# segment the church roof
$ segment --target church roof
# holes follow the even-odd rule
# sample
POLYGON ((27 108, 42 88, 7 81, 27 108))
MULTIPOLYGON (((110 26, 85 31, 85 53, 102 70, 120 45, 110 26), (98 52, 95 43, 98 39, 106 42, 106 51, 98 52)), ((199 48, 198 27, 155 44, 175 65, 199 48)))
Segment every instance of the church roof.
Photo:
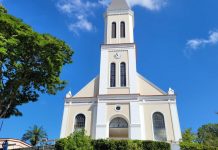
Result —
POLYGON ((112 0, 112 1, 107 10, 109 11, 120 10, 129 10, 130 9, 126 1, 127 0, 112 0))

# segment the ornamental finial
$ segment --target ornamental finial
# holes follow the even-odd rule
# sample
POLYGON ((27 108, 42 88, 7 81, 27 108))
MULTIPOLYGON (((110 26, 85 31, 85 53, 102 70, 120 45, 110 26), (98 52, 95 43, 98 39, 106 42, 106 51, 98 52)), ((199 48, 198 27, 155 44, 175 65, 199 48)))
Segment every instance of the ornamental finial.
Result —
POLYGON ((173 89, 171 88, 169 88, 168 93, 168 95, 174 95, 175 93, 173 89))
POLYGON ((67 98, 71 98, 72 96, 72 94, 70 90, 66 95, 65 97, 67 98))

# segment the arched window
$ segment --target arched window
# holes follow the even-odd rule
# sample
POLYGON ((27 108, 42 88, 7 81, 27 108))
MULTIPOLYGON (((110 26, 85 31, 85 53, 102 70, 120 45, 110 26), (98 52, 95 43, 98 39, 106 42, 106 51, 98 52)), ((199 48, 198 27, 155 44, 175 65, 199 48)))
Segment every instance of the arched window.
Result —
POLYGON ((121 22, 120 27, 120 34, 121 38, 125 38, 125 22, 121 22))
POLYGON ((118 118, 114 118, 111 122, 110 121, 109 128, 128 128, 128 124, 126 120, 120 117, 116 117, 118 118))
POLYGON ((112 119, 110 123, 109 124, 109 136, 110 138, 119 139, 127 139, 128 137, 128 124, 126 120, 120 117, 119 117, 112 119))
POLYGON ((116 85, 116 67, 115 63, 111 63, 110 70, 110 87, 115 87, 116 85))
POLYGON ((165 123, 163 114, 159 112, 155 112, 153 115, 153 125, 154 135, 154 139, 158 141, 167 141, 166 134, 165 123))
POLYGON ((112 24, 112 38, 116 38, 116 23, 114 21, 112 24))
POLYGON ((75 118, 74 129, 76 130, 80 129, 84 129, 85 127, 85 116, 82 114, 78 114, 75 118))
POLYGON ((126 85, 126 65, 123 61, 120 65, 120 81, 121 87, 125 87, 126 85))

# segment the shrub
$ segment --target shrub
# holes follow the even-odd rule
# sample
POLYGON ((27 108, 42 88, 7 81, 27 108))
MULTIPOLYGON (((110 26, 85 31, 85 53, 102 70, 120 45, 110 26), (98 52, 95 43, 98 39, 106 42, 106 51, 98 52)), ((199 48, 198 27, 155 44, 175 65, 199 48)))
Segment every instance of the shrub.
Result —
POLYGON ((93 144, 94 150, 128 150, 129 148, 128 149, 129 145, 129 142, 126 140, 106 140, 100 139, 102 140, 93 140, 93 144))
POLYGON ((108 141, 110 140, 99 139, 101 140, 93 140, 92 144, 93 143, 94 150, 115 150, 116 149, 115 142, 112 140, 108 141))
POLYGON ((181 150, 218 150, 218 148, 210 146, 206 146, 198 143, 193 143, 181 142, 180 145, 181 150))
POLYGON ((129 142, 126 140, 118 140, 114 141, 116 148, 116 150, 128 150, 129 148, 129 142))
POLYGON ((129 145, 128 149, 129 148, 128 150, 143 150, 142 147, 143 149, 142 141, 138 140, 129 140, 128 145, 129 145))
POLYGON ((85 135, 85 131, 83 130, 79 131, 76 131, 72 134, 66 138, 62 139, 60 139, 60 140, 56 142, 55 147, 56 150, 93 150, 92 141, 90 137, 85 135))
POLYGON ((151 141, 142 141, 142 146, 143 150, 170 150, 170 144, 168 143, 163 142, 151 141))
POLYGON ((67 138, 62 138, 64 139, 61 139, 57 141, 56 141, 55 145, 55 149, 58 150, 64 150, 65 145, 67 145, 67 138))

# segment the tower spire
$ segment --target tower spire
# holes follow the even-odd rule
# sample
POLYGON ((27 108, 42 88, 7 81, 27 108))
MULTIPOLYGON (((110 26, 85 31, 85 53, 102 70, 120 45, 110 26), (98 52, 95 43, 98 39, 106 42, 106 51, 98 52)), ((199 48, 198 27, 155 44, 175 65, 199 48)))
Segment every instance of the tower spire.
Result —
POLYGON ((107 11, 122 10, 129 10, 130 8, 127 3, 126 0, 112 0, 112 1, 107 10, 107 11))

